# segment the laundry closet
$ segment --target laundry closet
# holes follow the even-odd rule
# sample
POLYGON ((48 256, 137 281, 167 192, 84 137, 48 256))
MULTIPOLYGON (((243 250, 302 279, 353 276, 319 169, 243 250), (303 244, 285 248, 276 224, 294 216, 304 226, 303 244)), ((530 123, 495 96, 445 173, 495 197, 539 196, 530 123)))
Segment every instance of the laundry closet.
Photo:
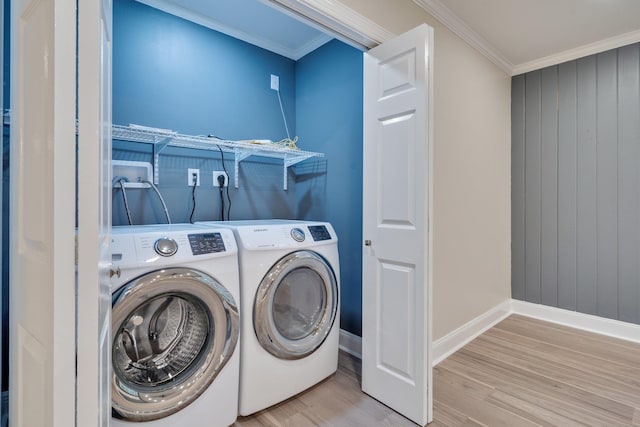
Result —
MULTIPOLYGON (((257 155, 250 156, 236 163, 234 152, 167 146, 158 151, 158 145, 136 142, 114 131, 112 158, 116 161, 147 162, 155 166, 154 179, 173 223, 227 219, 237 220, 282 218, 332 222, 339 239, 341 270, 342 328, 359 335, 361 330, 362 129, 362 51, 337 40, 331 40, 296 61, 134 0, 115 0, 113 6, 113 124, 117 126, 137 125, 156 129, 160 135, 166 131, 194 137, 215 137, 225 140, 282 140, 290 136, 301 150, 320 154, 287 168, 283 160, 257 155), (229 178, 227 188, 214 187, 213 171, 225 171, 229 178), (188 186, 188 169, 199 170, 199 187, 188 186), (278 76, 279 92, 271 89, 271 75, 278 76)), ((113 197, 113 225, 128 224, 127 207, 133 224, 157 224, 167 222, 162 204, 151 188, 126 188, 126 207, 121 188, 114 182, 113 197)), ((158 2, 157 7, 168 10, 172 2, 158 2)), ((192 14, 194 22, 206 19, 192 14)))

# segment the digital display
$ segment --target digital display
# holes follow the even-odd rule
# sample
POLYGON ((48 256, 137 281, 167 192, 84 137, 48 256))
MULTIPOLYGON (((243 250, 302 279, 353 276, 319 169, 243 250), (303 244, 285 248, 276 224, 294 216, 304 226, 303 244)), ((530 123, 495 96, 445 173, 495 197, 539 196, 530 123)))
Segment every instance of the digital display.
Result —
POLYGON ((220 233, 203 233, 201 234, 189 234, 188 238, 193 255, 197 255, 221 252, 226 250, 223 239, 220 233))
POLYGON ((318 241, 329 240, 331 239, 331 236, 329 232, 326 227, 327 226, 322 225, 318 225, 316 226, 309 226, 308 228, 311 235, 314 241, 318 241))

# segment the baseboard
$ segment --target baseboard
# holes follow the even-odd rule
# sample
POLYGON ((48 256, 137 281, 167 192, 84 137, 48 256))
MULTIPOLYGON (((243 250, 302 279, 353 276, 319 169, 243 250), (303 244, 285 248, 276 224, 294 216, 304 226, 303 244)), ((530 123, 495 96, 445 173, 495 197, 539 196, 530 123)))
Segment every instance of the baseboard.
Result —
POLYGON ((361 359, 362 339, 361 337, 340 328, 339 339, 339 346, 340 350, 344 351, 360 359, 361 359))
MULTIPOLYGON (((433 342, 432 349, 433 366, 435 366, 468 343, 507 317, 511 314, 517 314, 596 333, 633 342, 640 343, 640 325, 620 321, 548 306, 510 299, 498 305, 441 338, 433 342)), ((361 359, 362 338, 356 335, 341 329, 339 339, 339 349, 361 359)))
POLYGON ((511 314, 511 300, 507 300, 472 320, 441 338, 433 342, 432 349, 432 356, 433 366, 435 366, 468 343, 507 317, 511 314))
POLYGON ((511 305, 513 313, 546 321, 574 328, 596 333, 637 343, 640 343, 640 325, 620 321, 558 308, 513 299, 511 305))

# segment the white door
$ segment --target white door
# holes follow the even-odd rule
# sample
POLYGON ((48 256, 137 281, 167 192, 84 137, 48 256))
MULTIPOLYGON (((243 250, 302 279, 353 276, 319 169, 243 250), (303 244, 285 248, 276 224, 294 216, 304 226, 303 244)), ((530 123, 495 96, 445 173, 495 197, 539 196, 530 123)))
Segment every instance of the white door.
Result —
POLYGON ((10 247, 10 367, 10 425, 14 427, 75 426, 75 369, 76 339, 74 249, 75 188, 76 0, 16 0, 11 2, 11 202, 10 225, 12 233, 10 247))
POLYGON ((430 238, 429 234, 431 182, 431 130, 432 28, 423 25, 364 53, 364 59, 363 235, 364 241, 363 263, 362 387, 364 391, 418 424, 424 425, 432 420, 431 354, 430 238))
POLYGON ((111 191, 111 78, 112 14, 112 0, 82 0, 79 10, 78 65, 78 118, 79 124, 78 147, 78 358, 78 396, 77 427, 91 426, 108 427, 111 417, 110 375, 111 369, 111 341, 110 337, 111 321, 111 296, 109 280, 110 262, 111 191))

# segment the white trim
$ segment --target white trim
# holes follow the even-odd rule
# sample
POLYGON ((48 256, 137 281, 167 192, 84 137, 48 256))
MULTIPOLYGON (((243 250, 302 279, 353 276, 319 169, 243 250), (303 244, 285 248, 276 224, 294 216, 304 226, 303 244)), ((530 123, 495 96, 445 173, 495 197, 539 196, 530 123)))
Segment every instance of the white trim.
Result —
POLYGON ((616 36, 572 49, 532 61, 515 66, 511 75, 516 75, 573 60, 635 43, 640 41, 640 30, 630 32, 616 36))
POLYGON ((512 313, 534 318, 570 327, 600 334, 637 343, 640 343, 640 325, 620 321, 563 309, 516 300, 511 301, 512 313))
MULTIPOLYGON (((620 321, 558 308, 511 299, 498 305, 434 342, 432 348, 432 354, 433 366, 435 366, 476 338, 512 314, 516 314, 595 333, 636 343, 640 343, 640 325, 620 321)), ((340 349, 361 359, 361 337, 340 329, 340 349)))
POLYGON ((511 300, 507 300, 468 322, 455 330, 433 342, 432 355, 432 360, 433 366, 435 366, 480 335, 507 317, 511 314, 511 300))
POLYGON ((292 51, 292 56, 288 58, 297 61, 301 58, 317 49, 327 43, 333 39, 332 37, 324 33, 313 39, 296 49, 292 51))
POLYGON ((483 55, 502 70, 511 75, 514 68, 514 65, 481 36, 470 27, 439 0, 412 0, 419 6, 450 30, 483 55))
POLYGON ((307 54, 331 40, 331 37, 323 34, 297 49, 292 49, 275 42, 250 34, 227 25, 215 19, 204 16, 190 9, 175 4, 168 0, 137 0, 138 2, 213 30, 235 38, 269 51, 296 61, 307 54))
POLYGON ((396 35, 337 0, 260 0, 261 2, 275 4, 277 8, 299 18, 303 18, 304 22, 310 22, 328 31, 344 42, 361 49, 371 48, 394 37, 396 35))
POLYGON ((633 31, 595 42, 520 64, 513 64, 489 43, 439 0, 412 0, 418 5, 475 49, 504 71, 513 76, 555 65, 638 42, 640 42, 640 30, 633 31))
POLYGON ((362 338, 352 333, 342 329, 340 329, 339 334, 339 349, 360 359, 362 358, 361 350, 362 348, 362 338))

